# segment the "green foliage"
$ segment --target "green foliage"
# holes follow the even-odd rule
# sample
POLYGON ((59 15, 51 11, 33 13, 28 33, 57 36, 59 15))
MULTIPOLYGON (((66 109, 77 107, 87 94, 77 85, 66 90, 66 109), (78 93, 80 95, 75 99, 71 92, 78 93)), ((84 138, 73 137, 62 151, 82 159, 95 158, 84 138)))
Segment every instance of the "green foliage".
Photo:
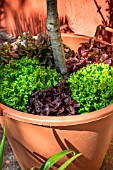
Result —
POLYGON ((51 157, 44 163, 40 169, 41 170, 49 170, 49 168, 51 168, 55 163, 68 154, 73 153, 74 155, 70 158, 63 164, 57 169, 60 170, 65 170, 66 167, 75 159, 81 155, 80 153, 78 154, 77 155, 74 151, 70 150, 64 150, 62 151, 57 153, 51 157))
POLYGON ((35 56, 33 59, 28 59, 28 57, 22 57, 21 59, 17 60, 12 59, 8 64, 1 64, 0 67, 0 102, 15 109, 25 112, 26 112, 26 108, 25 105, 26 105, 28 101, 28 97, 31 95, 34 90, 43 90, 47 89, 51 86, 53 86, 57 84, 62 78, 60 74, 55 71, 57 70, 51 69, 48 66, 45 70, 45 67, 39 65, 39 62, 35 56))
POLYGON ((3 161, 4 151, 5 142, 6 136, 6 126, 4 126, 3 136, 0 144, 0 170, 2 170, 3 161))
POLYGON ((82 68, 76 73, 71 74, 68 80, 71 90, 72 90, 71 97, 78 102, 80 102, 80 107, 79 114, 85 113, 93 111, 98 110, 107 106, 113 103, 113 67, 103 63, 99 63, 101 64, 92 64, 86 67, 82 68))

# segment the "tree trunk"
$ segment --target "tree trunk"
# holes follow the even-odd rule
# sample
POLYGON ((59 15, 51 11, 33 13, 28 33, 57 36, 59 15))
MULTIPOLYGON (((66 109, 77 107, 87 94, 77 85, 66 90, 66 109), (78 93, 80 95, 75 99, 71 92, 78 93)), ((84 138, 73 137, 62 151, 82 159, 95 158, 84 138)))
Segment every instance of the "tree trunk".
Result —
POLYGON ((55 64, 57 68, 60 72, 63 75, 67 75, 67 70, 65 61, 65 57, 63 48, 61 36, 60 31, 60 25, 58 17, 57 8, 57 0, 47 0, 47 21, 46 25, 50 38, 53 51, 53 53, 55 64))

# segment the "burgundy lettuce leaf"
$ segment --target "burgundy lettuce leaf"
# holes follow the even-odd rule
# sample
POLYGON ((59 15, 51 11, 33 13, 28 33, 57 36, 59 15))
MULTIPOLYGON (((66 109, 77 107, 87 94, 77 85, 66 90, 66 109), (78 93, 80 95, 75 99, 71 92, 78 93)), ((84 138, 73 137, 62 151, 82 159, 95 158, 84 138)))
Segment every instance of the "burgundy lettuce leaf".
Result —
POLYGON ((73 115, 77 114, 78 111, 80 107, 80 103, 79 103, 72 99, 69 95, 70 94, 69 85, 66 81, 67 80, 63 80, 63 81, 59 83, 56 86, 52 87, 48 88, 50 89, 40 92, 41 91, 36 91, 36 92, 32 94, 28 102, 26 107, 28 112, 28 113, 45 116, 62 116, 73 115))
POLYGON ((91 64, 97 64, 101 62, 104 62, 106 64, 110 64, 108 65, 113 66, 113 48, 112 46, 103 44, 95 41, 92 44, 90 39, 89 42, 81 43, 81 45, 78 49, 78 52, 74 52, 73 50, 73 55, 72 55, 66 60, 66 64, 69 71, 69 74, 73 72, 75 72, 81 68, 87 66, 91 64))

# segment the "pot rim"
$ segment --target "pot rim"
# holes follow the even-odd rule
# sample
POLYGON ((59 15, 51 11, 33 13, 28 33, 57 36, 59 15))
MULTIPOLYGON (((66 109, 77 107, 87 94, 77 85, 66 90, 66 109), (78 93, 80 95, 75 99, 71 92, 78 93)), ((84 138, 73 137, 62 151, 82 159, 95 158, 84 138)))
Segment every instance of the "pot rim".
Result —
POLYGON ((61 33, 61 36, 70 37, 80 37, 81 38, 82 37, 87 39, 94 38, 92 36, 82 35, 84 34, 79 34, 67 33, 61 33))
MULTIPOLYGON (((89 36, 81 34, 68 33, 61 33, 61 36, 68 37, 80 37, 81 38, 82 37, 87 39, 92 38, 94 37, 90 36, 89 36)), ((33 38, 37 38, 37 34, 36 36, 33 36, 33 38)))
MULTIPOLYGON (((91 112, 85 114, 69 116, 43 116, 35 115, 27 113, 26 113, 12 109, 13 108, 5 107, 5 109, 3 111, 3 115, 7 117, 15 120, 32 124, 34 124, 46 126, 69 126, 73 125, 84 124, 96 121, 102 119, 103 119, 109 116, 113 115, 113 104, 112 104, 108 106, 99 110, 91 112)), ((3 108, 4 106, 4 105, 0 103, 0 107, 3 108)))

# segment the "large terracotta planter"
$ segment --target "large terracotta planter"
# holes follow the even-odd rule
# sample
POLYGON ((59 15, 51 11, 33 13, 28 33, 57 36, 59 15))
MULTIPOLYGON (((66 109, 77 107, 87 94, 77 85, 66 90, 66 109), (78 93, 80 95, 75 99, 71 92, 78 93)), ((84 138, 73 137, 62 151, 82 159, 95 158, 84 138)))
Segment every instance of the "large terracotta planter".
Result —
MULTIPOLYGON (((109 106, 98 111, 95 111, 91 113, 80 115, 72 116, 54 117, 38 116, 20 112, 4 106, 4 105, 0 104, 0 107, 4 115, 1 122, 3 127, 3 121, 7 121, 7 136, 12 148, 15 155, 22 169, 23 170, 27 170, 34 166, 39 169, 44 161, 51 156, 57 152, 67 149, 71 149, 76 151, 83 154, 72 163, 70 165, 66 170, 99 170, 110 143, 113 136, 113 103, 109 106)), ((68 43, 66 44, 71 46, 76 49, 80 43, 89 39, 88 37, 81 36, 77 36, 71 37, 67 35, 66 37, 63 37, 63 41, 68 43)), ((53 169, 58 169, 58 166, 69 157, 66 157, 56 165, 53 169)))

